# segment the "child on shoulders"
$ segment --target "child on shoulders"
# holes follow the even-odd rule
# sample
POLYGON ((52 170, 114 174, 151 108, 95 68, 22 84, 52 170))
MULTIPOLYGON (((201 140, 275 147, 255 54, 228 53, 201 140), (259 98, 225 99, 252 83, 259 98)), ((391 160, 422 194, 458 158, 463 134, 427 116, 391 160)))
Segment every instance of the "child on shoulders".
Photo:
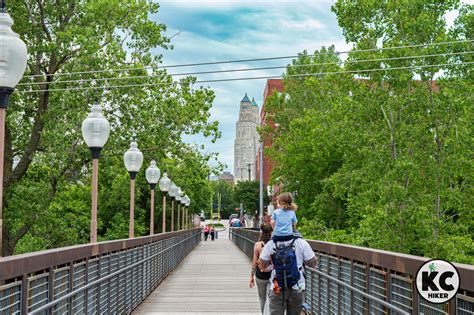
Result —
POLYGON ((296 231, 297 218, 295 212, 297 210, 297 206, 293 202, 292 197, 290 193, 283 193, 278 196, 277 200, 277 204, 278 208, 272 214, 272 218, 271 223, 273 230, 273 241, 287 241, 293 239, 296 231))

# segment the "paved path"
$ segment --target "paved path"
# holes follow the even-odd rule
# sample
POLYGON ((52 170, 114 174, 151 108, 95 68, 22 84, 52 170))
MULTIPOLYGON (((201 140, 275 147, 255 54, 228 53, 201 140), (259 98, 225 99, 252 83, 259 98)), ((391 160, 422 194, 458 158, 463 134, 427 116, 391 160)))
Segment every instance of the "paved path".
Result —
POLYGON ((228 239, 228 231, 218 233, 220 238, 213 242, 209 241, 202 241, 144 302, 139 306, 133 314, 150 314, 154 315, 163 314, 230 314, 234 315, 241 314, 260 314, 258 298, 256 288, 248 289, 248 283, 250 268, 250 260, 239 248, 228 239))

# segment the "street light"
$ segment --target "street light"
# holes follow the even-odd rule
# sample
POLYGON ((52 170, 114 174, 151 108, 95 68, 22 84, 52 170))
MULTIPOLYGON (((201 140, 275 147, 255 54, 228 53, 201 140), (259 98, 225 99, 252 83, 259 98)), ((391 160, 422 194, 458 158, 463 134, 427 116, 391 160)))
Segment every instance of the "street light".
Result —
POLYGON ((124 157, 124 163, 130 175, 130 211, 129 234, 129 238, 134 238, 134 218, 135 180, 136 176, 142 165, 143 161, 143 155, 139 149, 137 143, 132 140, 129 150, 125 152, 124 157))
POLYGON ((101 150, 107 141, 110 133, 110 124, 102 114, 102 107, 98 104, 96 104, 91 107, 91 111, 86 119, 82 122, 82 135, 85 142, 91 151, 93 168, 92 177, 92 192, 91 215, 90 243, 97 243, 97 211, 98 189, 98 162, 101 150))
POLYGON ((184 226, 183 227, 183 228, 188 229, 188 222, 189 218, 188 217, 188 213, 190 201, 189 197, 186 194, 185 199, 186 197, 185 206, 185 215, 184 213, 184 209, 183 212, 183 218, 184 216, 186 217, 186 221, 184 226))
POLYGON ((185 225, 186 219, 185 214, 185 210, 187 199, 188 198, 186 194, 183 198, 184 200, 182 211, 182 221, 181 225, 182 224, 181 228, 184 229, 185 229, 186 223, 185 225))
MULTIPOLYGON (((176 192, 175 198, 178 202, 178 211, 177 209, 178 215, 178 225, 179 223, 179 215, 181 202, 183 194, 182 190, 178 186, 177 194, 176 192)), ((173 230, 173 225, 174 227, 173 222, 173 215, 172 218, 172 232, 173 230)))
POLYGON ((164 233, 166 229, 166 193, 170 190, 171 182, 167 175, 167 173, 164 173, 162 178, 161 178, 159 182, 159 186, 163 196, 163 224, 162 233, 164 233))
MULTIPOLYGON (((174 182, 173 181, 169 190, 169 194, 171 198, 171 202, 172 206, 171 211, 171 225, 172 227, 174 223, 174 201, 178 191, 178 188, 174 182)), ((173 229, 171 226, 171 232, 173 229)))
POLYGON ((27 63, 27 51, 25 43, 20 39, 19 35, 13 32, 11 28, 13 21, 10 16, 6 11, 5 6, 5 1, 0 1, 0 257, 2 256, 3 216, 3 179, 4 157, 5 121, 6 111, 10 94, 13 92, 15 87, 21 79, 25 71, 27 63))
POLYGON ((154 235, 154 206, 155 188, 160 178, 161 173, 159 168, 156 165, 156 164, 155 160, 152 160, 149 167, 147 168, 145 173, 147 182, 149 183, 151 191, 151 195, 150 218, 150 235, 154 235))

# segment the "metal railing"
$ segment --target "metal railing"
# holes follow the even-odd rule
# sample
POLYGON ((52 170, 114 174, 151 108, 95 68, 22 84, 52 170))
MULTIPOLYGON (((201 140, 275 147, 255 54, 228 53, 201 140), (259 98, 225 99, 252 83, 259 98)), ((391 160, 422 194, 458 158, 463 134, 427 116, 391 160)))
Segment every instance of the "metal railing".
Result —
MULTIPOLYGON (((414 279, 418 269, 428 258, 348 245, 308 240, 319 261, 315 268, 306 268, 306 286, 304 310, 310 314, 425 314, 429 315, 448 314, 466 315, 474 313, 474 266, 461 264, 455 264, 460 274, 461 282, 460 289, 456 297, 446 304, 438 304, 428 303, 420 297, 417 291, 414 279)), ((231 228, 229 232, 232 240, 248 257, 252 259, 254 243, 258 240, 259 232, 244 228, 231 228)))
POLYGON ((201 240, 201 232, 199 228, 131 239, 68 247, 22 255, 0 258, 0 294, 0 314, 129 314, 149 295, 201 240))

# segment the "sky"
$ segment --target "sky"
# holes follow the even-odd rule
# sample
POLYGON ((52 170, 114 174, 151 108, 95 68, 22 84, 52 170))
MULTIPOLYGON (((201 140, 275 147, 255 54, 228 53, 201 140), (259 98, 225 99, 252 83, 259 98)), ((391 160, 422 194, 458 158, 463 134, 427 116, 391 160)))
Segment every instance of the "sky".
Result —
MULTIPOLYGON (((163 65, 243 59, 296 55, 304 50, 311 53, 323 46, 335 45, 336 49, 340 51, 349 49, 351 45, 347 44, 338 25, 335 14, 331 12, 331 6, 335 1, 308 0, 159 0, 160 10, 154 19, 167 25, 167 36, 174 36, 171 43, 175 49, 156 52, 163 54, 163 65)), ((222 137, 214 144, 201 135, 184 137, 185 142, 205 145, 205 152, 219 152, 219 161, 226 163, 226 170, 233 173, 235 126, 238 119, 240 101, 246 93, 255 99, 261 108, 266 80, 252 80, 246 81, 211 83, 207 85, 214 91, 216 96, 211 113, 211 120, 218 120, 222 137)), ((178 72, 217 70, 269 66, 286 66, 292 59, 267 62, 255 62, 199 67, 177 68, 178 72)), ((233 73, 198 75, 198 80, 275 75, 281 75, 285 70, 271 70, 233 73)))
MULTIPOLYGON (((242 59, 246 59, 296 55, 304 50, 312 52, 322 46, 335 45, 337 50, 344 50, 350 47, 345 41, 335 16, 331 11, 332 1, 301 0, 297 1, 261 0, 159 0, 160 10, 154 19, 167 25, 167 36, 174 36, 171 43, 175 49, 161 51, 164 65, 242 59)), ((219 160, 226 165, 226 170, 233 173, 235 127, 238 119, 240 101, 246 93, 255 99, 261 108, 266 80, 211 83, 207 84, 216 94, 210 119, 219 121, 219 129, 223 136, 214 144, 201 135, 184 137, 184 141, 205 145, 205 152, 219 152, 219 160)), ((292 59, 267 62, 256 62, 198 67, 178 68, 178 72, 246 68, 268 66, 286 66, 292 59)), ((274 75, 282 74, 284 69, 233 73, 198 75, 199 80, 274 75)))

